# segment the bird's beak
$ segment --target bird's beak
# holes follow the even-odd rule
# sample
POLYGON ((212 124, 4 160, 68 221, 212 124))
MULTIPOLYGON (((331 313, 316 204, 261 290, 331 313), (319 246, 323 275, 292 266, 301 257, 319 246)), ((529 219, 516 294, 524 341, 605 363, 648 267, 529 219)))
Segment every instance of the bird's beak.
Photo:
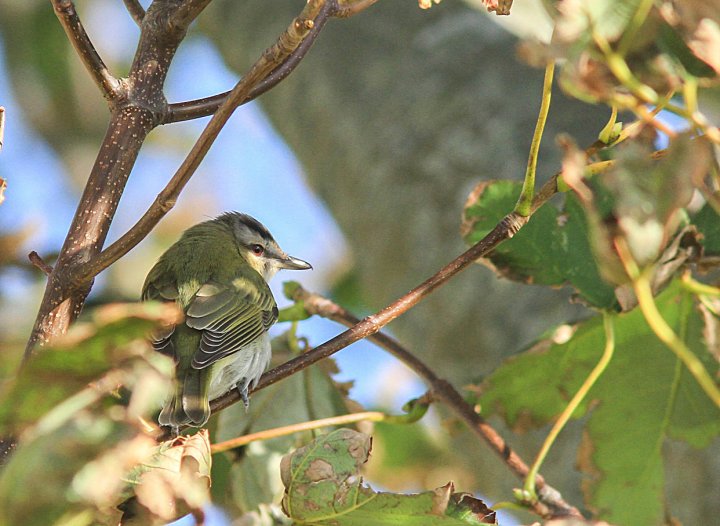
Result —
POLYGON ((279 264, 279 268, 283 269, 296 270, 305 270, 313 268, 311 264, 307 262, 300 259, 290 256, 286 256, 278 259, 279 264))

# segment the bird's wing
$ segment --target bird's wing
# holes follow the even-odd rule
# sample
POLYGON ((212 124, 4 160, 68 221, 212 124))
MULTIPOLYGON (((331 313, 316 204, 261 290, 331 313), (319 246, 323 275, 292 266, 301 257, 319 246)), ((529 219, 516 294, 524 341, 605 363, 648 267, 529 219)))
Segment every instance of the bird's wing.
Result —
MULTIPOLYGON (((153 268, 147 278, 142 291, 142 300, 145 301, 151 300, 165 302, 172 301, 176 301, 179 295, 177 286, 175 282, 163 278, 161 272, 155 272, 156 268, 153 268)), ((152 345, 155 350, 169 356, 174 357, 175 351, 171 338, 175 330, 175 324, 166 324, 155 329, 151 334, 152 345)))
POLYGON ((206 283, 198 290, 188 306, 185 323, 190 327, 202 331, 201 343, 193 357, 192 366, 197 369, 203 369, 223 358, 238 351, 260 336, 277 320, 278 310, 271 292, 264 280, 259 276, 239 276, 226 285, 215 282, 206 283))

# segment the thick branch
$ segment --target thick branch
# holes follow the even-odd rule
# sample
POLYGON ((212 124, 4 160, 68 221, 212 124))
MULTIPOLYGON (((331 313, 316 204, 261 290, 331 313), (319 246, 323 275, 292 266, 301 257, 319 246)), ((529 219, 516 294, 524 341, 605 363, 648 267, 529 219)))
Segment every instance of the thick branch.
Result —
POLYGON ((143 20, 145 16, 145 10, 139 2, 138 0, 123 0, 125 4, 127 10, 131 16, 138 26, 141 26, 143 20))
MULTIPOLYGON (((170 2, 153 2, 144 18, 140 39, 128 79, 120 85, 117 98, 111 106, 110 122, 66 238, 48 282, 25 354, 26 361, 38 342, 46 342, 55 336, 64 333, 79 314, 92 285, 94 274, 78 277, 77 269, 95 257, 103 245, 129 175, 146 135, 159 123, 167 105, 163 93, 163 86, 170 63, 190 21, 180 17, 185 26, 168 22, 178 4, 170 2)), ((55 0, 54 5, 75 46, 90 66, 91 71, 105 71, 77 20, 72 3, 68 1, 55 0)))
POLYGON ((174 206, 179 195, 207 153, 227 121, 240 103, 246 99, 254 88, 293 53, 300 46, 319 19, 328 18, 332 4, 321 2, 309 2, 299 17, 296 18, 273 46, 267 49, 246 75, 241 79, 210 120, 186 158, 175 174, 150 207, 134 226, 95 258, 79 269, 73 278, 77 281, 90 279, 124 255, 144 239, 165 214, 174 206))
POLYGON ((212 0, 184 0, 172 13, 171 17, 173 23, 180 27, 187 28, 192 21, 199 15, 210 2, 212 0))
POLYGON ((111 74, 91 42, 77 14, 74 4, 71 0, 51 0, 56 14, 64 30, 82 62, 101 91, 105 99, 109 101, 115 100, 121 93, 121 82, 111 74))

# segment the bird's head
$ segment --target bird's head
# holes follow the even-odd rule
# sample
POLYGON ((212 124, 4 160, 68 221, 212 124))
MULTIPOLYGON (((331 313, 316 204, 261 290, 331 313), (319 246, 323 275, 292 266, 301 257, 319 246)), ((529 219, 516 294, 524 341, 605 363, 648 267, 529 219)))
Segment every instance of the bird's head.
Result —
POLYGON ((288 255, 279 246, 265 226, 249 215, 236 212, 230 212, 222 215, 218 219, 229 224, 241 255, 250 265, 255 270, 268 282, 280 269, 301 270, 312 269, 311 265, 305 261, 288 255))

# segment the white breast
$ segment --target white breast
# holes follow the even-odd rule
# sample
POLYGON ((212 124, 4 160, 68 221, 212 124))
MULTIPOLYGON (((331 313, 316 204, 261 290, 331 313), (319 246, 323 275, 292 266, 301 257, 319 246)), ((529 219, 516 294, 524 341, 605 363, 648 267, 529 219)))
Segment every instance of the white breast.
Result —
POLYGON ((251 343, 242 349, 220 360, 212 365, 211 380, 209 391, 209 400, 212 400, 235 388, 242 379, 248 379, 250 387, 254 387, 269 364, 271 356, 270 336, 265 332, 251 343))

